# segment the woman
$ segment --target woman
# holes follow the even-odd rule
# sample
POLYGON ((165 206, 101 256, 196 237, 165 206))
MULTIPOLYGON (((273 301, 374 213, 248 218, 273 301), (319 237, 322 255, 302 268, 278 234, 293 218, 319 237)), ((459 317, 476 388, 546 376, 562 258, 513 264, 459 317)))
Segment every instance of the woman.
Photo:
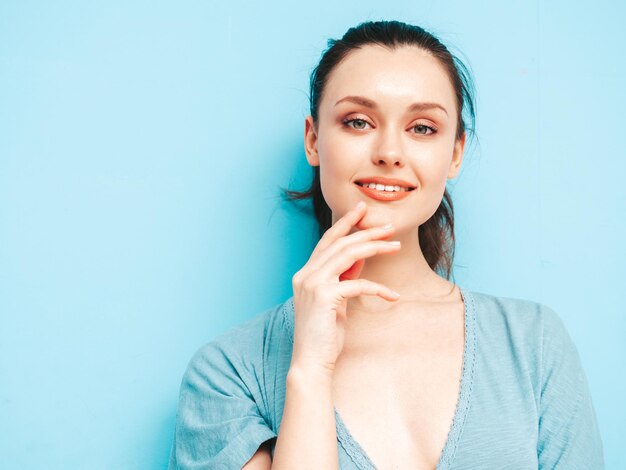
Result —
POLYGON ((321 469, 546 468, 603 469, 602 444, 586 379, 576 348, 558 315, 550 307, 528 300, 497 297, 464 289, 448 281, 454 244, 452 203, 444 185, 459 172, 468 129, 464 117, 474 119, 471 83, 466 69, 434 36, 418 27, 398 22, 367 22, 349 30, 341 40, 333 41, 311 76, 311 114, 305 120, 305 151, 316 177, 306 193, 289 192, 291 198, 312 197, 322 236, 306 264, 293 276, 293 297, 204 345, 191 360, 183 380, 170 468, 321 469))

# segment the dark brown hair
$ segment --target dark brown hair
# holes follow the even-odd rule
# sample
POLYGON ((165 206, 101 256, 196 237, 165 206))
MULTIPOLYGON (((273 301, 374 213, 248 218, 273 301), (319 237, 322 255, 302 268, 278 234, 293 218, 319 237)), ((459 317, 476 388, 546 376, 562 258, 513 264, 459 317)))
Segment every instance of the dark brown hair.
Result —
MULTIPOLYGON (((473 132, 475 120, 475 107, 473 82, 468 68, 455 56, 432 34, 420 27, 397 21, 369 21, 349 29, 340 40, 328 39, 328 47, 323 53, 319 63, 310 74, 310 113, 315 124, 318 122, 319 105, 330 73, 350 52, 368 44, 378 45, 392 49, 406 45, 419 47, 438 59, 448 74, 455 92, 458 115, 456 138, 460 139, 467 130, 473 132), (466 126, 464 113, 470 121, 471 127, 466 126)), ((431 218, 421 225, 419 231, 419 243, 425 258, 431 268, 449 279, 451 274, 455 243, 454 228, 454 213, 452 200, 446 188, 441 204, 431 218)), ((315 166, 311 186, 303 191, 283 189, 283 194, 287 200, 294 201, 305 199, 312 199, 314 213, 319 225, 320 237, 332 224, 332 213, 323 196, 321 188, 319 166, 315 166)))

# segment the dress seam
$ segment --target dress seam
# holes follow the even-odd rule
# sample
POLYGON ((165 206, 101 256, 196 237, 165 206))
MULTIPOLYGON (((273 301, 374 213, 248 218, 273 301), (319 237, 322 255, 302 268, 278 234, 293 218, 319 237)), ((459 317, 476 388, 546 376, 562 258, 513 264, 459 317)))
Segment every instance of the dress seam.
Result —
POLYGON ((464 363, 463 368, 462 379, 468 380, 465 388, 461 382, 461 391, 459 399, 458 407, 460 411, 458 415, 459 420, 452 423, 450 433, 452 447, 444 447, 444 454, 442 454, 440 463, 437 467, 437 470, 442 470, 445 468, 450 468, 456 454, 460 440, 462 436, 467 415, 470 407, 473 390, 476 356, 476 345, 477 341, 476 332, 476 308, 474 298, 471 292, 462 289, 463 296, 469 299, 466 318, 467 343, 466 347, 467 355, 467 364, 464 363))

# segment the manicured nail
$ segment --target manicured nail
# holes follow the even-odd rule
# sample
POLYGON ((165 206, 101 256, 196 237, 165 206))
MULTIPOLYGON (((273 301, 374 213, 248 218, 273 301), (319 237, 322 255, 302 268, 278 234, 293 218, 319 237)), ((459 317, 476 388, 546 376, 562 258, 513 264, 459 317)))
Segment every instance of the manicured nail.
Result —
POLYGON ((399 241, 389 241, 388 243, 395 246, 400 246, 401 244, 401 242, 399 241))
POLYGON ((355 207, 356 210, 362 209, 365 205, 365 202, 361 201, 359 201, 359 202, 355 207))
POLYGON ((400 297, 400 294, 397 292, 392 290, 391 292, 392 292, 393 297, 398 298, 400 297))
POLYGON ((390 222, 389 224, 387 224, 383 226, 382 225, 382 229, 388 230, 389 229, 393 228, 393 226, 390 222))

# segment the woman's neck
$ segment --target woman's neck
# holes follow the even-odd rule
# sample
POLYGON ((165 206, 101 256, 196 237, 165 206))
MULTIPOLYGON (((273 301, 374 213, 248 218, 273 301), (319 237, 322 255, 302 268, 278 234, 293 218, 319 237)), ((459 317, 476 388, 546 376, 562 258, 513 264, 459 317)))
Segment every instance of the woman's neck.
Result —
POLYGON ((391 302, 376 296, 362 296, 348 300, 348 310, 359 315, 386 314, 401 309, 406 302, 434 302, 448 300, 454 291, 455 285, 439 275, 431 269, 422 252, 417 234, 412 233, 404 236, 394 236, 393 240, 400 240, 402 248, 399 252, 391 254, 381 254, 367 259, 359 277, 365 279, 382 284, 398 292, 401 296, 397 302, 391 302))

